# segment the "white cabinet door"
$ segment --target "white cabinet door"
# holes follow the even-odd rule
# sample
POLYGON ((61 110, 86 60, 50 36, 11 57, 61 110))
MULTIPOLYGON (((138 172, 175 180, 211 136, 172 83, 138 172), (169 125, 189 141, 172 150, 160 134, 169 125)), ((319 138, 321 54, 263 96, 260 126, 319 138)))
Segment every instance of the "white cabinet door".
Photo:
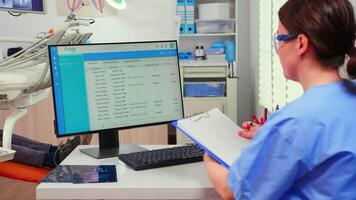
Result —
POLYGON ((226 98, 184 98, 184 113, 186 117, 190 116, 203 112, 207 111, 213 108, 219 108, 224 114, 226 111, 226 98))
MULTIPOLYGON (((184 111, 185 117, 187 117, 203 112, 207 111, 213 108, 218 108, 224 113, 226 113, 226 98, 185 98, 184 101, 184 111)), ((177 131, 177 144, 192 143, 193 143, 190 139, 178 130, 177 131)))

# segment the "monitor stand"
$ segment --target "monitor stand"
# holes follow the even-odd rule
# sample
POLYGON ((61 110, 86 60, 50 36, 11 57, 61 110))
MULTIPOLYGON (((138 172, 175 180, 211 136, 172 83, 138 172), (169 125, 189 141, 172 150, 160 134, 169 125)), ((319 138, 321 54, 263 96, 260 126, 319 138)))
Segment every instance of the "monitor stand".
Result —
POLYGON ((143 151, 148 150, 146 149, 133 144, 119 144, 119 139, 117 130, 107 130, 109 131, 105 131, 99 132, 99 147, 83 149, 80 149, 81 152, 86 154, 97 159, 107 158, 111 157, 115 157, 121 154, 143 151))

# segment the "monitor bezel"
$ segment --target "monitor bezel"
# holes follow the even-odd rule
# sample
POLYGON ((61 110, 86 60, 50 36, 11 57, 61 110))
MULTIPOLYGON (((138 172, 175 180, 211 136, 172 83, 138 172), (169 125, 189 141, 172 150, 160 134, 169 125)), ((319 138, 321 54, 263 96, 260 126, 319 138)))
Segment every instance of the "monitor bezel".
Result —
POLYGON ((30 10, 15 8, 0 7, 0 11, 9 11, 15 13, 24 14, 28 13, 35 14, 47 14, 47 0, 41 0, 42 2, 43 7, 43 11, 38 11, 30 10))
POLYGON ((52 45, 48 45, 48 60, 50 67, 51 81, 52 95, 54 111, 55 116, 54 117, 54 123, 55 133, 57 138, 72 136, 88 134, 95 134, 100 132, 113 131, 117 131, 135 128, 147 127, 152 126, 161 125, 171 123, 176 120, 171 120, 160 122, 154 123, 144 124, 129 126, 115 128, 105 129, 95 130, 82 132, 78 132, 67 134, 61 135, 58 133, 57 114, 56 101, 54 89, 53 84, 53 73, 51 56, 51 47, 69 46, 80 46, 93 45, 91 46, 98 45, 107 45, 126 44, 130 44, 153 43, 157 43, 174 42, 176 45, 176 52, 178 72, 179 76, 181 100, 182 112, 182 117, 183 119, 185 115, 184 111, 183 98, 182 87, 180 70, 180 66, 178 54, 178 44, 177 40, 163 40, 161 41, 149 41, 127 42, 107 43, 103 43, 81 44, 70 44, 66 45, 64 44, 52 45))

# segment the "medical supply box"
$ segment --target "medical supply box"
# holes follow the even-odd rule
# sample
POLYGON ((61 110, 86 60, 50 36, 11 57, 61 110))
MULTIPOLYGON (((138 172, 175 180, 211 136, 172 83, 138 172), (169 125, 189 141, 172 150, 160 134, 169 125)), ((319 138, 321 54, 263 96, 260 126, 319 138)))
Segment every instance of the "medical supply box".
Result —
POLYGON ((221 97, 225 96, 225 82, 185 82, 184 85, 184 96, 187 97, 221 97))
POLYGON ((235 21, 233 20, 196 20, 196 29, 197 33, 203 33, 201 34, 208 33, 234 33, 235 25, 235 21))

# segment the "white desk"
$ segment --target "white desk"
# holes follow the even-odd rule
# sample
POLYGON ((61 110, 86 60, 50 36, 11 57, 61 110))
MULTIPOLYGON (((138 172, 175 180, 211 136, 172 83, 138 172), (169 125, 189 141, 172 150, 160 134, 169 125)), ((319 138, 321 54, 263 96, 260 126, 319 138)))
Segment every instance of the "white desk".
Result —
MULTIPOLYGON (((36 198, 39 199, 220 199, 209 180, 203 162, 194 163, 139 171, 135 171, 128 167, 117 158, 102 159, 98 160, 90 157, 80 152, 79 148, 86 148, 94 146, 79 146, 60 164, 65 165, 110 165, 115 164, 117 167, 118 183, 100 183, 82 184, 60 183, 43 183, 39 184, 36 190, 36 198)), ((143 148, 152 149, 166 147, 161 145, 142 145, 143 148)))

